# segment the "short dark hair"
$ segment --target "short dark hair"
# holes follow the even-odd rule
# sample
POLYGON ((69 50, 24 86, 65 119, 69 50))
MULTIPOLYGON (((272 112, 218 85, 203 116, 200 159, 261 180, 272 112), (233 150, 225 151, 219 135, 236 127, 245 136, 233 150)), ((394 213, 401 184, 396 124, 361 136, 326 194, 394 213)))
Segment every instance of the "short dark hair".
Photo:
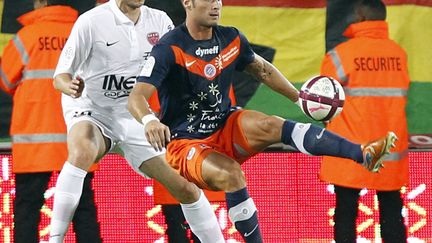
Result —
POLYGON ((47 0, 47 4, 48 6, 57 5, 65 5, 70 6, 71 2, 70 0, 47 0))
POLYGON ((386 18, 386 7, 384 3, 380 0, 359 0, 355 6, 355 9, 360 10, 366 19, 367 20, 385 20, 386 18))

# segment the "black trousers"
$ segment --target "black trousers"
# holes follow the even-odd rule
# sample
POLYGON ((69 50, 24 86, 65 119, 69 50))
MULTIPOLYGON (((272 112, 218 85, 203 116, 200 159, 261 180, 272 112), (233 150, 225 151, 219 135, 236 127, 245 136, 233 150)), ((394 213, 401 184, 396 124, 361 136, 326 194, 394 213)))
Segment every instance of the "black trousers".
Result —
POLYGON ((168 239, 168 243, 190 243, 191 241, 195 243, 200 243, 200 241, 189 229, 189 227, 186 221, 180 205, 176 204, 172 205, 162 205, 162 211, 165 218, 165 222, 167 226, 166 234, 168 239))
MULTIPOLYGON (((48 186, 52 173, 48 172, 45 173, 31 173, 15 174, 16 192, 14 203, 14 243, 39 243, 39 235, 40 211, 45 201, 44 194, 48 186)), ((99 223, 97 219, 97 212, 94 200, 94 193, 92 186, 93 173, 88 173, 85 179, 81 198, 72 221, 74 230, 76 237, 76 242, 81 243, 98 243, 102 242, 99 223)))
MULTIPOLYGON (((356 231, 356 221, 358 213, 359 195, 360 190, 338 186, 335 186, 336 200, 336 206, 334 218, 335 223, 334 230, 334 237, 337 243, 355 243, 357 234, 356 231)), ((381 236, 384 243, 403 243, 407 242, 406 229, 401 212, 402 212, 403 202, 399 191, 377 191, 379 206, 381 232, 381 236)))

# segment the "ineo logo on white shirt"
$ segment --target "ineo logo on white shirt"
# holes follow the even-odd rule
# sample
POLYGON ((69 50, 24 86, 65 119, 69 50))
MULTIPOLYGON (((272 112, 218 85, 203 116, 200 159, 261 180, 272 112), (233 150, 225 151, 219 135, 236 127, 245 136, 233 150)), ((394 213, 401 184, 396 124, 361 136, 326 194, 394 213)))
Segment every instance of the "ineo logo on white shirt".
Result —
POLYGON ((213 78, 216 74, 216 68, 215 66, 211 64, 207 64, 204 68, 204 75, 208 78, 213 78))
POLYGON ((106 75, 104 78, 102 89, 105 91, 104 96, 112 99, 116 99, 124 97, 129 95, 136 81, 136 76, 126 77, 122 76, 110 75, 106 75))

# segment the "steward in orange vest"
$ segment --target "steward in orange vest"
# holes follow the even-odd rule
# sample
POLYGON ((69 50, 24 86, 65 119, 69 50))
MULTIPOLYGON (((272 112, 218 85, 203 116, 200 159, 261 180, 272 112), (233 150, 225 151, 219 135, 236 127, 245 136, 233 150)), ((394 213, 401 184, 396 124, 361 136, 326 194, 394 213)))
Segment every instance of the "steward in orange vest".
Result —
POLYGON ((362 188, 375 189, 379 205, 379 232, 383 242, 401 243, 407 241, 407 231, 402 214, 403 202, 400 191, 401 187, 408 184, 408 135, 405 108, 406 110, 407 94, 410 82, 407 69, 407 57, 405 51, 396 43, 389 39, 388 26, 386 22, 386 7, 382 0, 357 0, 354 4, 353 24, 349 25, 344 34, 349 40, 336 46, 333 50, 328 52, 323 62, 321 70, 322 74, 333 76, 339 80, 344 87, 346 98, 344 109, 340 115, 330 122, 327 128, 353 141, 369 141, 384 136, 387 131, 394 131, 399 138, 395 144, 396 146, 388 156, 383 158, 385 167, 375 174, 370 173, 355 163, 341 159, 324 157, 321 166, 320 178, 324 181, 334 184, 336 203, 334 214, 334 238, 336 242, 356 242, 357 232, 356 222, 359 209, 360 192, 362 188))
POLYGON ((396 148, 384 160, 384 166, 379 173, 370 173, 359 164, 345 159, 324 156, 321 166, 320 179, 328 183, 353 188, 366 188, 386 191, 399 189, 408 183, 408 137, 406 113, 407 94, 410 82, 407 69, 407 57, 405 51, 397 44, 388 37, 388 27, 386 21, 366 21, 353 24, 345 31, 344 35, 351 39, 328 52, 322 64, 321 74, 331 76, 339 80, 344 87, 346 99, 342 113, 328 124, 327 129, 337 133, 354 142, 370 141, 385 136, 387 131, 394 131, 399 138, 396 144, 396 148))
POLYGON ((53 86, 53 74, 62 49, 70 33, 72 27, 78 15, 77 11, 70 7, 57 5, 46 7, 25 14, 17 19, 24 26, 8 44, 5 48, 2 56, 1 65, 0 88, 13 96, 13 107, 10 132, 12 140, 13 172, 18 173, 60 171, 67 157, 66 134, 66 127, 62 113, 61 100, 61 93, 56 91, 53 86))

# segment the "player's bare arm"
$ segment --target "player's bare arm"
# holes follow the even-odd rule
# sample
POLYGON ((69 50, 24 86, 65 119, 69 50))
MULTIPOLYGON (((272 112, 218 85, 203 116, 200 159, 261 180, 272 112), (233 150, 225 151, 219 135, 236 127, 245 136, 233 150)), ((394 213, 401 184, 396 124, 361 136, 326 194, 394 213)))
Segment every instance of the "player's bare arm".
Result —
POLYGON ((147 101, 153 93, 155 91, 155 87, 153 85, 139 82, 134 87, 128 99, 128 110, 136 120, 143 124, 145 128, 145 135, 150 144, 158 151, 161 151, 167 144, 170 140, 170 136, 171 136, 169 128, 165 125, 159 122, 159 120, 155 117, 150 109, 147 101))
POLYGON ((84 80, 77 76, 74 80, 71 75, 67 73, 62 73, 64 74, 58 74, 54 79, 53 84, 55 88, 56 89, 64 93, 65 94, 70 96, 74 98, 77 98, 81 96, 84 88, 84 80))
POLYGON ((253 62, 249 64, 246 68, 246 72, 250 73, 252 75, 256 78, 261 82, 265 84, 275 91, 285 96, 295 103, 298 99, 298 91, 282 74, 276 67, 257 54, 255 52, 255 57, 253 62))

